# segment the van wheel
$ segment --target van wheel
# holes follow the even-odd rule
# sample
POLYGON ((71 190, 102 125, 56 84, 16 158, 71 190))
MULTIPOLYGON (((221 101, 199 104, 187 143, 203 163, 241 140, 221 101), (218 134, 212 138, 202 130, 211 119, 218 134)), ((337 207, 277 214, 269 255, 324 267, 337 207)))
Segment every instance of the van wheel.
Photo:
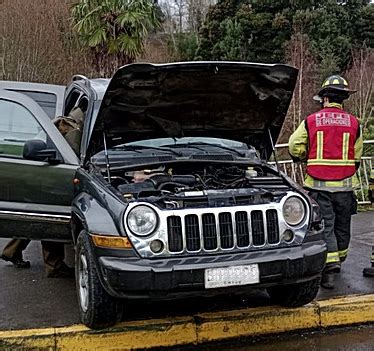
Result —
POLYGON ((268 288, 267 287, 267 291, 273 303, 278 304, 282 306, 289 307, 299 307, 309 303, 315 299, 319 290, 321 277, 319 277, 312 280, 300 283, 276 286, 268 288))
POLYGON ((100 328, 110 326, 121 320, 122 304, 119 300, 109 295, 102 286, 99 279, 91 245, 87 232, 83 231, 79 234, 77 241, 75 254, 76 280, 76 287, 78 298, 80 316, 82 323, 91 328, 100 328))

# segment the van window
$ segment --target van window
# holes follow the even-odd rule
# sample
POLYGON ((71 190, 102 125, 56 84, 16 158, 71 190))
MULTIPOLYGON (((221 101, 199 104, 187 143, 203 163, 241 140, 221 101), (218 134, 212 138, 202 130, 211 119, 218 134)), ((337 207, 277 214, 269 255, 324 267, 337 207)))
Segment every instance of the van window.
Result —
POLYGON ((36 91, 30 91, 24 90, 12 89, 13 91, 25 94, 39 104, 40 106, 52 120, 56 117, 56 111, 57 97, 55 94, 51 93, 36 91))
POLYGON ((10 101, 0 99, 0 156, 8 156, 22 158, 24 144, 27 140, 35 138, 46 141, 46 134, 30 111, 20 104, 10 101))

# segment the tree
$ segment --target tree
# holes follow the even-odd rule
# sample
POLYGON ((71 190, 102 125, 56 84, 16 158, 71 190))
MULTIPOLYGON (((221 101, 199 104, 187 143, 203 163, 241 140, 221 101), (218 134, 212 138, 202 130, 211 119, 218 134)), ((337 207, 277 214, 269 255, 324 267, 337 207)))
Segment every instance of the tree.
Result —
POLYGON ((73 27, 76 31, 83 45, 89 49, 96 71, 99 76, 111 76, 119 66, 133 62, 136 58, 143 50, 145 40, 149 32, 159 27, 160 21, 158 14, 157 2, 150 0, 79 0, 79 2, 72 6, 72 19, 73 27))
MULTIPOLYGON (((347 103, 349 110, 359 117, 363 129, 364 137, 371 140, 374 139, 374 50, 364 47, 353 52, 353 57, 350 69, 346 72, 346 76, 352 88, 358 91, 350 97, 347 103)), ((374 151, 372 147, 371 152, 372 156, 374 151)))
POLYGON ((165 0, 160 2, 165 16, 165 20, 163 23, 163 28, 169 39, 170 60, 192 60, 195 58, 197 49, 199 44, 199 38, 198 34, 210 6, 217 2, 215 0, 165 0))
POLYGON ((215 6, 211 7, 201 32, 200 45, 198 52, 198 58, 207 59, 218 59, 222 56, 222 52, 217 51, 217 47, 225 48, 230 52, 234 52, 239 40, 241 49, 239 58, 250 61, 277 62, 285 60, 285 49, 294 34, 298 32, 308 38, 312 53, 320 67, 322 76, 346 70, 351 62, 353 49, 362 46, 364 41, 370 47, 374 37, 372 22, 374 17, 373 4, 369 5, 367 0, 349 0, 345 1, 329 0, 316 0, 312 1, 300 0, 271 1, 265 0, 219 0, 215 6), (233 40, 229 40, 227 26, 222 25, 226 20, 236 24, 236 30, 232 30, 233 40), (235 47, 227 46, 230 41, 235 47), (241 32, 237 30, 240 26, 241 32))
POLYGON ((298 77, 292 100, 288 112, 279 140, 281 142, 287 142, 291 133, 296 129, 304 118, 311 113, 316 111, 319 107, 312 98, 320 86, 319 77, 317 70, 318 68, 315 59, 310 50, 310 43, 308 37, 296 31, 287 45, 285 54, 286 56, 286 62, 299 69, 298 77))

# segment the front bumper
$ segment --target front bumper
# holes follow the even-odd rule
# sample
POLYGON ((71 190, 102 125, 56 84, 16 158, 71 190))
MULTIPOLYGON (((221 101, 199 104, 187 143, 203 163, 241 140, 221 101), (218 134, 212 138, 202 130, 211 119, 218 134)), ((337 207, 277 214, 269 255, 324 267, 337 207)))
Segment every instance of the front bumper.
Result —
POLYGON ((264 288, 280 284, 289 284, 309 280, 319 276, 324 267, 326 256, 326 243, 322 241, 306 243, 301 246, 252 252, 196 257, 183 257, 156 259, 126 258, 102 256, 97 259, 102 283, 105 289, 112 295, 117 297, 140 298, 151 298, 162 299, 206 295, 214 295, 224 293, 245 291, 249 288, 264 288), (258 264, 260 275, 260 282, 255 284, 215 289, 204 289, 204 271, 208 268, 214 268, 243 265, 258 264))

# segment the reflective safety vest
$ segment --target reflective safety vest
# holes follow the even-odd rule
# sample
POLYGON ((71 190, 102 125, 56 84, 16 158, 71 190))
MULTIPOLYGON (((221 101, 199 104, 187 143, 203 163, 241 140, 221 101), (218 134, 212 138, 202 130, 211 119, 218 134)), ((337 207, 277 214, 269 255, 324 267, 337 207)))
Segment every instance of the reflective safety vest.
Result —
POLYGON ((360 127, 357 118, 341 109, 332 107, 322 109, 322 110, 307 117, 306 122, 306 127, 308 135, 308 150, 307 173, 315 179, 324 180, 341 180, 350 177, 355 174, 356 170, 355 165, 355 149, 354 151, 355 142, 360 132, 360 127))

